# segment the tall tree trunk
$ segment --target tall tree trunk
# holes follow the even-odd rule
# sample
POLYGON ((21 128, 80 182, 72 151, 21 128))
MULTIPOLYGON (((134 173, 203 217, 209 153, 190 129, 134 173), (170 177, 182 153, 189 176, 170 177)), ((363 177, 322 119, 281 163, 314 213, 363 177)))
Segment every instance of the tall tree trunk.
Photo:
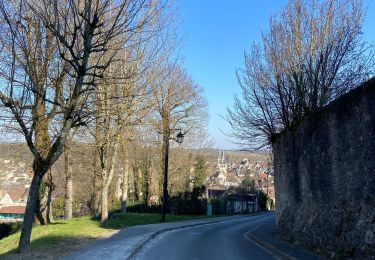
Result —
POLYGON ((95 154, 93 155, 94 159, 93 162, 94 174, 93 189, 94 187, 93 198, 93 206, 92 204, 96 216, 99 216, 101 212, 101 208, 100 204, 101 198, 101 188, 102 184, 101 183, 100 172, 98 164, 97 154, 95 154))
POLYGON ((122 174, 121 193, 121 209, 122 213, 126 213, 126 207, 128 196, 128 189, 129 171, 129 159, 127 147, 124 152, 124 162, 122 174))
POLYGON ((147 165, 147 169, 145 169, 144 180, 144 198, 146 205, 149 201, 150 197, 150 181, 151 181, 150 177, 152 169, 152 167, 151 165, 147 165))
POLYGON ((35 212, 36 217, 39 222, 39 224, 44 225, 46 224, 45 221, 43 214, 42 206, 46 204, 46 197, 44 193, 42 198, 41 200, 40 195, 39 193, 38 199, 37 208, 35 212))
MULTIPOLYGON (((101 214, 101 190, 100 188, 95 188, 94 199, 94 203, 93 201, 94 205, 93 205, 94 207, 95 214, 98 218, 101 214)), ((96 185, 96 187, 100 186, 98 185, 96 185)))
POLYGON ((113 178, 117 155, 118 142, 116 142, 113 149, 114 150, 112 156, 110 164, 110 166, 106 163, 103 169, 102 167, 102 180, 101 201, 101 223, 105 222, 108 218, 108 190, 113 178))
POLYGON ((53 222, 52 205, 52 193, 54 189, 53 184, 48 187, 47 203, 46 216, 47 223, 50 224, 53 222))
POLYGON ((140 201, 140 195, 139 197, 140 191, 140 180, 139 167, 140 167, 139 163, 135 163, 132 168, 133 190, 134 200, 138 202, 140 201))
POLYGON ((103 185, 101 192, 101 223, 105 222, 108 218, 108 187, 105 185, 103 185))
POLYGON ((144 203, 143 196, 143 170, 145 170, 141 168, 142 166, 142 164, 140 164, 137 171, 137 183, 138 189, 137 187, 138 195, 138 201, 142 203, 144 203))
POLYGON ((111 164, 109 168, 107 163, 102 170, 102 180, 101 201, 101 218, 100 220, 102 223, 108 219, 108 192, 109 186, 112 182, 113 174, 115 170, 116 159, 117 155, 117 143, 114 148, 113 155, 112 153, 111 164))
POLYGON ((42 164, 42 162, 38 162, 35 158, 33 168, 34 174, 32 180, 28 197, 27 204, 22 227, 18 250, 21 252, 28 252, 30 249, 30 242, 32 225, 34 220, 34 215, 38 209, 40 185, 44 174, 47 171, 36 166, 42 164))
POLYGON ((64 218, 66 219, 70 219, 72 218, 73 208, 73 186, 72 171, 71 160, 71 156, 69 148, 66 148, 64 152, 64 167, 66 180, 65 189, 65 195, 64 214, 64 218))
POLYGON ((43 182, 42 180, 42 184, 45 188, 45 192, 42 197, 42 198, 39 197, 40 201, 39 204, 39 208, 36 213, 36 215, 40 223, 40 224, 44 225, 45 223, 50 224, 51 224, 53 220, 52 215, 52 193, 55 188, 52 177, 52 172, 50 168, 48 175, 49 176, 45 176, 43 182))
POLYGON ((162 221, 165 221, 166 215, 168 208, 168 201, 169 197, 168 190, 168 170, 169 152, 169 148, 170 134, 169 123, 167 129, 165 126, 163 135, 162 156, 162 160, 163 166, 162 164, 163 172, 163 195, 162 216, 162 221))

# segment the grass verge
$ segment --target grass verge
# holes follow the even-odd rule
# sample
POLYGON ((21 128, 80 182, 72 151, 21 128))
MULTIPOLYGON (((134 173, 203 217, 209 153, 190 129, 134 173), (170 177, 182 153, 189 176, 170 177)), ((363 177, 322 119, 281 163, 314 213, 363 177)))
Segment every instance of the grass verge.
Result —
MULTIPOLYGON (((114 219, 109 219, 107 222, 103 223, 102 227, 112 229, 118 229, 131 226, 150 224, 162 223, 160 214, 150 214, 129 213, 125 214, 116 214, 114 219)), ((188 220, 203 218, 208 218, 204 215, 166 215, 166 221, 168 222, 188 220)))
MULTIPOLYGON (((132 226, 159 223, 161 218, 159 214, 148 214, 128 213, 126 214, 116 214, 114 218, 109 220, 102 225, 99 220, 95 220, 90 217, 75 218, 69 221, 59 220, 50 225, 40 226, 33 227, 31 239, 31 244, 32 252, 28 254, 19 254, 15 252, 17 248, 20 235, 20 231, 0 240, 0 259, 55 259, 83 247, 93 240, 109 236, 115 233, 118 229, 132 226)), ((206 216, 182 215, 167 215, 167 222, 178 221, 202 218, 206 218, 206 216)))

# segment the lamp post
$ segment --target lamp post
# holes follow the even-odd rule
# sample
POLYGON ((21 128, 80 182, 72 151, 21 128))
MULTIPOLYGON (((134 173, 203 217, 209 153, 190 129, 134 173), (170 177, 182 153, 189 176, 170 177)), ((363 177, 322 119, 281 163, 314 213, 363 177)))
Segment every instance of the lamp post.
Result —
POLYGON ((258 211, 260 211, 260 203, 259 198, 260 184, 261 180, 257 180, 258 185, 256 186, 258 186, 257 193, 257 201, 258 211))
POLYGON ((181 145, 184 139, 184 135, 181 131, 181 129, 177 129, 179 130, 179 132, 176 136, 176 140, 179 145, 181 145))
POLYGON ((169 198, 168 191, 168 175, 169 155, 169 148, 170 134, 172 130, 178 130, 179 132, 176 136, 176 141, 179 145, 182 144, 184 138, 184 134, 182 133, 181 129, 167 129, 169 130, 167 134, 163 137, 163 166, 164 170, 163 175, 163 194, 162 215, 162 221, 165 221, 166 214, 168 207, 168 196, 169 198))

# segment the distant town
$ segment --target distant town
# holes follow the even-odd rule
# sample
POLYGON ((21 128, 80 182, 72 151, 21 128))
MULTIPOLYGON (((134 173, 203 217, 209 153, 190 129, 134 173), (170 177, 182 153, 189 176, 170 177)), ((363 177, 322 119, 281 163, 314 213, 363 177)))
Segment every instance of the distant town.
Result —
MULTIPOLYGON (((207 168, 207 178, 205 179, 206 195, 207 198, 217 198, 225 195, 232 187, 238 187, 242 184, 246 177, 254 181, 255 185, 255 189, 263 191, 275 204, 274 178, 273 167, 267 161, 256 161, 245 158, 239 160, 237 158, 230 160, 226 155, 224 150, 220 150, 216 161, 206 162, 207 168)), ((0 222, 7 222, 22 221, 26 206, 29 189, 31 183, 32 173, 30 165, 24 162, 20 162, 13 159, 0 159, 0 222)), ((63 195, 60 188, 56 190, 60 192, 53 192, 53 199, 63 195)))
POLYGON ((209 171, 210 173, 206 181, 206 185, 209 197, 213 194, 217 195, 223 193, 231 187, 239 187, 244 180, 246 176, 255 181, 255 189, 260 189, 269 196, 269 198, 275 201, 273 167, 268 162, 260 161, 251 162, 246 158, 236 162, 231 162, 226 159, 224 150, 221 150, 216 164, 215 162, 210 163, 209 171))

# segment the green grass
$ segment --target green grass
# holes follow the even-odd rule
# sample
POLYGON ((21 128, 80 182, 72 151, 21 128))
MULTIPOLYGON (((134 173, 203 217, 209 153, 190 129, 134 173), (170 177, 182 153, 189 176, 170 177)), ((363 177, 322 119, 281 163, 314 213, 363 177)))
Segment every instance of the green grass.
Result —
MULTIPOLYGON (((32 231, 31 244, 33 250, 46 248, 50 246, 55 247, 63 244, 79 242, 84 243, 97 238, 102 237, 114 230, 101 228, 99 221, 92 220, 90 217, 82 217, 80 218, 76 218, 68 221, 60 220, 55 222, 54 224, 41 226, 34 226, 32 231)), ((1 240, 0 255, 8 253, 13 253, 16 251, 19 241, 20 231, 1 240)))
MULTIPOLYGON (((148 214, 130 213, 125 214, 116 214, 114 219, 111 219, 104 223, 102 226, 106 228, 118 229, 120 228, 132 226, 150 224, 161 223, 161 214, 148 214)), ((194 219, 205 218, 207 217, 204 215, 166 215, 166 221, 168 222, 188 220, 194 219)))
MULTIPOLYGON (((48 255, 56 258, 78 249, 87 244, 92 240, 108 236, 117 230, 121 228, 139 225, 159 223, 161 218, 160 214, 148 214, 128 213, 126 214, 116 214, 114 218, 109 220, 102 225, 100 221, 87 217, 75 218, 69 221, 61 220, 55 221, 54 224, 42 226, 34 226, 32 231, 31 242, 32 253, 23 255, 18 254, 16 258, 19 259, 42 258, 48 255)), ((19 240, 20 232, 16 233, 0 240, 0 256, 11 258, 15 255, 19 240)), ((203 218, 207 216, 179 215, 167 215, 166 219, 168 222, 203 218)))

